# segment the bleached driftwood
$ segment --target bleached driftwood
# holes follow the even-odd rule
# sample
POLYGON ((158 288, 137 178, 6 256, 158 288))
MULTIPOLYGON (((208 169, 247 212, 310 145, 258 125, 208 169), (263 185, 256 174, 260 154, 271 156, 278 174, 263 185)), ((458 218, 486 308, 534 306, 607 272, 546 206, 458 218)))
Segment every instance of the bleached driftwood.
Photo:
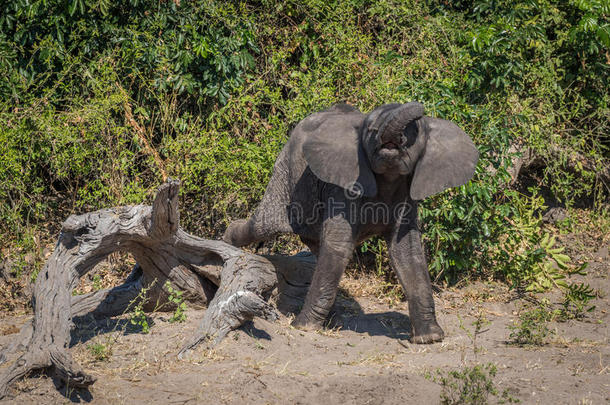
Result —
POLYGON ((169 280, 173 288, 183 292, 183 296, 188 302, 208 307, 196 334, 181 351, 181 355, 207 338, 217 343, 229 332, 256 316, 275 320, 278 315, 275 308, 266 301, 277 286, 279 291, 278 305, 282 310, 295 312, 301 306, 316 264, 312 254, 301 254, 289 257, 254 255, 220 241, 203 239, 189 234, 180 228, 178 205, 179 181, 170 180, 160 187, 152 206, 141 205, 112 208, 70 217, 64 222, 54 251, 37 277, 33 295, 34 319, 0 355, 0 363, 10 363, 0 378, 0 399, 6 395, 11 384, 34 369, 51 368, 56 376, 72 387, 87 387, 95 382, 95 378, 86 373, 72 358, 69 351, 70 334, 73 317, 89 314, 99 318, 121 315, 146 286, 147 301, 153 306, 166 302, 169 294, 164 284, 169 280), (122 286, 78 296, 70 294, 80 279, 98 263, 114 251, 130 252, 138 264, 122 286))

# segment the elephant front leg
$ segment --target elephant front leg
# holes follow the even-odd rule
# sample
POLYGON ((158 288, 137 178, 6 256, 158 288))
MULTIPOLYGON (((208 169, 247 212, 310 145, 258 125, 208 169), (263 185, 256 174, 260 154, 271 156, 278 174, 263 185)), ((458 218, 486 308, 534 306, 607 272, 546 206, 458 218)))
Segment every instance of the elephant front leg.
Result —
POLYGON ((421 233, 416 229, 409 229, 408 225, 404 225, 396 230, 388 241, 388 246, 391 264, 395 271, 408 300, 410 318, 413 330, 412 341, 416 343, 430 343, 441 341, 444 336, 444 332, 438 324, 436 319, 434 302, 428 269, 421 243, 421 233))
POLYGON ((353 252, 354 244, 351 226, 341 217, 325 220, 320 241, 316 267, 308 293, 301 311, 292 323, 294 327, 305 329, 317 329, 321 327, 334 303, 341 277, 353 252))

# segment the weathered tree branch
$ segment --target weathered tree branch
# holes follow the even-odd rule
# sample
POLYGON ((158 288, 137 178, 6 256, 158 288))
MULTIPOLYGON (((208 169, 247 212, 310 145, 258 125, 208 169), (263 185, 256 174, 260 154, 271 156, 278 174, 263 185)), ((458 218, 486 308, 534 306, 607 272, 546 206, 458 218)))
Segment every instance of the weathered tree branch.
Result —
POLYGON ((6 395, 11 384, 32 370, 51 367, 55 375, 72 387, 86 387, 96 382, 72 358, 69 351, 70 333, 73 317, 89 314, 99 318, 122 314, 146 286, 148 310, 166 302, 169 295, 164 283, 169 280, 173 287, 183 292, 183 297, 191 303, 208 307, 197 333, 181 351, 180 356, 207 338, 217 344, 228 332, 257 316, 272 319, 277 319, 278 313, 267 301, 273 290, 278 287, 280 309, 294 312, 302 305, 315 264, 312 254, 301 254, 291 257, 270 256, 264 257, 245 252, 224 242, 202 239, 184 232, 179 225, 178 196, 179 182, 171 180, 160 187, 152 207, 143 205, 114 208, 69 217, 64 223, 54 251, 37 278, 33 293, 34 318, 32 323, 24 327, 16 342, 6 347, 0 358, 0 362, 10 364, 0 378, 0 399, 6 395), (133 255, 138 264, 122 286, 73 297, 71 293, 81 277, 113 251, 126 251, 133 255))

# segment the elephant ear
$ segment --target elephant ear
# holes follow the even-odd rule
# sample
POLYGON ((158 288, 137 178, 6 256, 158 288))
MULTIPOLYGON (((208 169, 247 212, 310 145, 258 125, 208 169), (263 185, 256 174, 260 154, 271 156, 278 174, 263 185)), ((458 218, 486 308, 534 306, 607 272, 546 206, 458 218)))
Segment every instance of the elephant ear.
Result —
POLYGON ((428 117, 424 117, 418 121, 419 134, 425 134, 428 138, 423 154, 418 160, 411 184, 410 193, 412 200, 421 200, 449 188, 459 186, 468 182, 474 173, 478 158, 478 151, 469 136, 451 121, 428 117))
POLYGON ((327 110, 311 115, 300 123, 295 130, 303 131, 304 139, 302 149, 304 157, 313 173, 322 181, 342 187, 357 197, 364 196, 375 196, 377 192, 376 181, 361 143, 360 138, 360 132, 365 116, 354 107, 344 104, 334 106, 327 110))

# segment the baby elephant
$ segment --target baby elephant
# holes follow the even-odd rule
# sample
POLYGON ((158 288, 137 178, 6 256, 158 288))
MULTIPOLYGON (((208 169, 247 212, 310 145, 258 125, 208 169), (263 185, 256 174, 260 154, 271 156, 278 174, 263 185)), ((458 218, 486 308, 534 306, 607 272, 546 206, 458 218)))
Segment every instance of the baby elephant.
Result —
POLYGON ((365 115, 352 106, 340 104, 307 117, 295 127, 275 164, 272 176, 261 203, 250 219, 232 222, 224 234, 225 241, 238 247, 269 239, 281 233, 296 233, 317 257, 316 268, 303 308, 292 324, 298 328, 317 328, 321 326, 334 303, 340 279, 355 247, 364 240, 375 235, 383 236, 387 242, 391 262, 408 300, 413 342, 428 343, 442 340, 444 333, 436 319, 430 280, 417 222, 417 202, 448 188, 465 184, 473 175, 479 154, 471 139, 457 126, 449 121, 424 116, 424 107, 418 102, 405 104, 386 104, 365 115))

